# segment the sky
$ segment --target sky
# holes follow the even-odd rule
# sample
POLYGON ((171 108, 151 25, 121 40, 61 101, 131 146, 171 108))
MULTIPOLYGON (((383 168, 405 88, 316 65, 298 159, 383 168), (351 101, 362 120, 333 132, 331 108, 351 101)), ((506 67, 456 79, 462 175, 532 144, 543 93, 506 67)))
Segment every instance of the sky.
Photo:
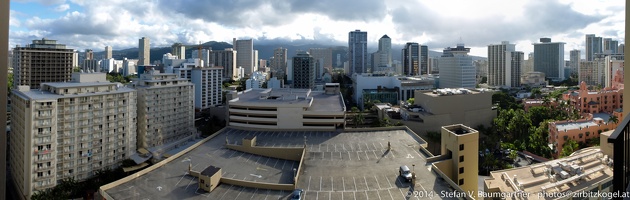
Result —
POLYGON ((316 0, 293 0, 287 1, 271 0, 49 0, 12 0, 10 6, 10 29, 9 42, 10 46, 30 44, 31 40, 44 38, 56 40, 72 49, 103 51, 105 46, 111 46, 116 49, 138 48, 138 38, 150 37, 152 47, 165 47, 177 42, 188 44, 211 41, 221 41, 232 43, 232 38, 246 39, 253 38, 257 44, 283 42, 310 43, 328 45, 347 45, 348 32, 356 30, 368 31, 368 48, 376 47, 378 39, 387 33, 393 44, 403 44, 407 42, 415 42, 426 45, 432 50, 439 51, 448 46, 454 46, 461 41, 471 48, 471 55, 487 57, 487 45, 508 41, 516 45, 516 49, 527 54, 533 51, 533 45, 540 37, 549 37, 554 42, 565 42, 565 60, 569 59, 569 50, 580 49, 584 58, 585 34, 594 34, 624 43, 625 26, 624 21, 625 1, 617 0, 450 0, 316 0))

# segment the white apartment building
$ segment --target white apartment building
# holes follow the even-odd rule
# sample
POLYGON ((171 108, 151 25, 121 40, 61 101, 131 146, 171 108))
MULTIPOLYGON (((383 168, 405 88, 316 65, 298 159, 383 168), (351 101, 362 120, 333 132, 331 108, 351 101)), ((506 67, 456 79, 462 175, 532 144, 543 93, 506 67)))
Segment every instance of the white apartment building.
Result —
POLYGON ((138 98, 138 134, 137 145, 139 149, 144 148, 153 153, 154 158, 160 159, 162 154, 176 147, 175 146, 193 138, 195 132, 194 127, 194 86, 188 79, 182 78, 178 78, 176 74, 166 73, 160 73, 153 70, 147 73, 141 74, 140 78, 133 83, 132 87, 137 88, 138 98))
POLYGON ((120 84, 107 82, 105 73, 72 73, 72 82, 41 83, 40 89, 29 89, 29 85, 20 86, 12 92, 12 116, 10 144, 10 165, 14 183, 21 197, 28 199, 37 191, 53 187, 62 179, 71 178, 81 181, 91 177, 95 171, 107 168, 115 168, 119 166, 121 161, 129 157, 136 152, 136 90, 124 87, 120 84))
POLYGON ((130 59, 124 58, 122 61, 122 68, 121 72, 123 76, 127 76, 132 75, 137 73, 137 68, 138 60, 136 59, 130 59))
POLYGON ((199 110, 204 109, 221 104, 222 100, 222 93, 223 67, 196 67, 204 65, 205 62, 201 61, 197 58, 193 59, 188 59, 186 63, 182 63, 174 68, 168 67, 165 71, 168 73, 174 73, 180 78, 188 79, 192 83, 194 84, 195 90, 194 89, 195 97, 195 109, 199 110))
POLYGON ((603 58, 596 58, 592 61, 582 61, 579 63, 578 74, 578 82, 586 82, 587 85, 595 86, 596 85, 603 86, 605 83, 605 73, 606 63, 603 58))
POLYGON ((504 41, 500 44, 494 44, 488 45, 488 86, 507 87, 520 87, 521 66, 523 62, 523 52, 517 51, 515 49, 515 44, 511 44, 507 41, 504 41))
POLYGON ((606 56, 604 60, 605 64, 605 83, 604 87, 611 87, 615 85, 614 80, 616 75, 619 74, 620 77, 623 78, 624 68, 624 62, 623 58, 619 59, 616 58, 612 56, 606 56))
POLYGON ((263 84, 267 81, 267 76, 268 74, 263 72, 257 71, 256 73, 255 71, 250 79, 246 80, 246 89, 257 89, 262 88, 263 84))

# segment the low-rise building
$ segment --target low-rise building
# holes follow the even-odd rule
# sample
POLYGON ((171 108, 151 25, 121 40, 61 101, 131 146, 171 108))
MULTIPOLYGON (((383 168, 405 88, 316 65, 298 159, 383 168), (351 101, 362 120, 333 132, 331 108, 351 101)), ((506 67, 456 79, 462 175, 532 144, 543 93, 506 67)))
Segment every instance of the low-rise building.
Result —
POLYGON ((28 199, 37 191, 41 191, 55 186, 61 179, 72 178, 78 181, 83 181, 93 176, 96 171, 108 168, 113 169, 118 167, 123 160, 129 158, 136 150, 136 90, 122 86, 122 84, 107 82, 105 73, 72 73, 72 82, 41 83, 37 90, 31 90, 28 85, 21 86, 12 91, 11 100, 11 135, 9 139, 9 160, 12 179, 19 196, 28 199))
POLYGON ((235 92, 228 93, 228 125, 235 127, 263 129, 307 130, 333 130, 344 125, 345 121, 345 105, 342 97, 339 91, 339 84, 328 83, 325 87, 325 91, 313 91, 309 89, 292 89, 288 88, 276 89, 252 89, 237 93, 235 92))
POLYGON ((351 78, 353 79, 354 99, 360 109, 363 109, 363 104, 368 101, 363 99, 363 91, 367 89, 390 88, 397 88, 398 92, 397 97, 398 101, 404 101, 414 97, 416 89, 417 90, 427 91, 435 88, 435 79, 429 76, 421 77, 393 76, 374 74, 356 74, 351 78))
POLYGON ((537 87, 535 88, 545 87, 548 83, 545 78, 545 74, 541 72, 528 72, 523 75, 522 74, 520 81, 521 81, 521 85, 524 86, 537 87))
POLYGON ((479 125, 490 126, 492 121, 497 115, 497 111, 492 109, 492 97, 493 91, 485 89, 473 90, 475 89, 440 89, 433 91, 415 91, 415 100, 413 105, 405 106, 401 106, 400 113, 403 120, 415 123, 404 123, 411 128, 416 130, 429 131, 439 131, 441 126, 452 124, 465 124, 469 126, 475 127, 479 125))
MULTIPOLYGON (((577 142, 586 144, 589 139, 594 138, 598 138, 602 132, 605 132, 616 128, 618 123, 613 122, 609 120, 611 115, 604 113, 594 113, 596 114, 587 113, 585 119, 573 120, 566 120, 553 122, 549 123, 549 143, 552 150, 552 155, 557 158, 562 154, 563 145, 569 140, 573 140, 577 142)), ((614 116, 619 119, 623 119, 621 112, 614 112, 612 116, 614 116)))
MULTIPOLYGON (((484 187, 483 198, 479 196, 479 199, 557 199, 590 199, 595 196, 599 192, 606 192, 611 191, 612 185, 613 173, 611 157, 605 154, 597 147, 591 147, 573 153, 571 156, 546 162, 533 165, 490 172, 490 178, 484 180, 484 187), (574 196, 567 196, 564 194, 570 194, 574 196)), ((602 145, 610 145, 602 140, 602 145)))
POLYGON ((598 91, 589 90, 585 82, 581 82, 580 85, 579 90, 570 91, 563 94, 563 100, 567 101, 569 105, 574 108, 578 109, 583 113, 611 113, 618 108, 622 108, 623 96, 623 89, 608 87, 602 89, 598 91))

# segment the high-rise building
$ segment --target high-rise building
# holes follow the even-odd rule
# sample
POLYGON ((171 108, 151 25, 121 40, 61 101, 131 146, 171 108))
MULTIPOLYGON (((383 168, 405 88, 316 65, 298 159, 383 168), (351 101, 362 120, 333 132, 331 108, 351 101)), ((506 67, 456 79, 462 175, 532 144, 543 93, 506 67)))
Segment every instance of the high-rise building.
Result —
POLYGON ((611 39, 613 38, 604 38, 603 41, 603 53, 608 54, 614 54, 618 53, 618 41, 614 40, 611 39))
POLYGON ((182 67, 174 68, 173 71, 179 78, 189 79, 194 85, 194 106, 196 110, 206 109, 222 103, 222 83, 223 67, 197 67, 200 59, 194 59, 196 64, 188 65, 184 64, 182 67))
POLYGON ((403 75, 412 76, 420 75, 420 54, 420 45, 417 43, 412 42, 408 42, 404 47, 402 50, 402 61, 403 75))
POLYGON ((103 59, 109 59, 113 57, 112 54, 112 47, 110 46, 106 46, 105 49, 105 58, 103 59))
POLYGON ((9 142, 12 180, 19 194, 27 199, 37 191, 41 191, 53 187, 61 180, 68 178, 73 178, 78 181, 83 181, 94 175, 97 170, 112 169, 119 167, 121 162, 136 152, 136 91, 126 87, 120 87, 115 83, 107 82, 105 73, 72 73, 72 82, 42 83, 40 89, 31 89, 27 86, 20 86, 12 92, 11 108, 12 112, 11 135, 9 142))
POLYGON ((44 38, 40 40, 33 40, 31 44, 25 47, 14 47, 13 52, 14 86, 27 85, 34 89, 39 88, 41 83, 52 82, 66 82, 72 80, 73 62, 74 49, 66 49, 66 45, 62 44, 57 44, 57 40, 49 40, 44 38))
POLYGON ((526 60, 524 60, 522 69, 521 70, 521 75, 523 75, 527 74, 531 72, 534 72, 534 53, 532 52, 531 51, 528 55, 528 59, 526 60))
POLYGON ((330 48, 310 48, 308 51, 311 56, 316 60, 324 59, 323 60, 322 64, 321 62, 321 67, 325 68, 332 69, 332 49, 330 48))
POLYGON ((581 61, 579 65, 578 72, 578 79, 579 83, 584 82, 588 85, 595 86, 603 86, 605 83, 605 70, 606 64, 603 58, 596 58, 592 61, 581 61))
POLYGON ((276 77, 279 79, 285 79, 285 78, 287 71, 287 49, 285 48, 280 47, 276 49, 274 49, 273 59, 272 57, 270 65, 271 69, 271 75, 272 77, 276 77))
MULTIPOLYGON (((428 60, 428 66, 430 74, 439 74, 439 57, 429 57, 428 60)), ((487 66, 485 71, 487 72, 487 66)))
POLYGON ((367 32, 356 30, 349 32, 348 49, 348 54, 349 70, 348 75, 350 76, 356 73, 367 73, 367 63, 368 59, 367 46, 367 32))
POLYGON ((509 87, 520 87, 520 83, 521 69, 523 61, 523 52, 515 51, 515 44, 511 44, 507 41, 504 41, 500 44, 494 44, 488 45, 488 86, 509 87))
POLYGON ((258 59, 258 50, 253 50, 253 63, 254 65, 252 73, 253 75, 253 72, 258 71, 259 66, 258 59))
MULTIPOLYGON (((186 59, 185 56, 186 46, 181 43, 174 43, 171 47, 171 54, 177 57, 177 59, 186 59)), ((192 55, 193 56, 195 56, 194 52, 192 55)))
POLYGON ((182 78, 178 78, 176 74, 160 73, 154 70, 140 74, 139 80, 133 83, 132 87, 137 90, 138 98, 137 104, 138 110, 138 124, 137 147, 150 150, 153 154, 154 158, 160 159, 162 154, 193 137, 195 132, 194 127, 194 86, 188 79, 182 78))
MULTIPOLYGON (((602 38, 600 37, 596 37, 595 34, 586 34, 585 37, 585 43, 586 49, 585 53, 586 61, 593 61, 595 57, 595 54, 602 53, 602 38)), ((549 77, 548 74, 547 77, 549 77)))
POLYGON ((378 50, 374 53, 372 55, 372 72, 381 71, 390 67, 391 67, 392 63, 391 44, 391 39, 388 35, 383 35, 379 40, 378 46, 378 50))
POLYGON ((137 73, 137 68, 138 60, 136 59, 131 59, 123 58, 122 63, 122 72, 123 76, 127 76, 132 75, 137 73))
POLYGON ((234 37, 233 42, 234 50, 236 50, 237 57, 236 66, 238 67, 242 67, 244 68, 244 72, 246 76, 250 76, 255 70, 254 60, 253 39, 243 40, 237 40, 234 37))
POLYGON ((331 61, 333 68, 337 68, 342 69, 344 68, 344 62, 347 62, 348 51, 348 47, 342 46, 339 46, 335 47, 331 47, 332 57, 332 61, 331 61))
POLYGON ((420 60, 420 75, 430 74, 430 72, 428 66, 428 46, 424 45, 420 45, 420 49, 419 47, 420 53, 419 52, 420 60))
POLYGON ((147 37, 141 37, 143 38, 139 39, 139 45, 138 50, 139 54, 138 59, 138 65, 150 65, 150 39, 147 37))
POLYGON ((239 79, 237 67, 236 63, 237 61, 237 52, 235 51, 231 48, 227 48, 223 50, 213 50, 211 53, 212 55, 210 59, 211 60, 213 61, 214 66, 219 67, 223 67, 223 77, 226 78, 230 79, 237 80, 239 79))
POLYGON ((581 56, 581 51, 576 49, 572 50, 570 52, 569 68, 570 68, 572 73, 575 74, 579 73, 578 72, 581 56))
POLYGON ((293 64, 293 88, 312 89, 315 87, 315 59, 307 53, 303 51, 298 51, 296 55, 293 58, 292 66, 293 64))
POLYGON ((443 50, 443 54, 439 61, 440 65, 440 73, 439 88, 476 88, 476 70, 472 63, 472 57, 468 56, 469 51, 470 53, 470 48, 465 48, 463 44, 459 44, 454 48, 448 47, 443 50))
POLYGON ((551 42, 551 38, 540 38, 540 43, 534 43, 534 71, 541 72, 545 73, 545 77, 556 80, 564 80, 564 67, 565 63, 564 58, 564 42, 551 42))
POLYGON ((625 44, 619 44, 618 47, 618 53, 623 54, 625 50, 625 44))
POLYGON ((604 87, 610 87, 621 88, 623 87, 619 87, 623 84, 624 74, 624 57, 626 56, 621 55, 623 56, 606 56, 604 59, 605 67, 604 71, 605 77, 605 82, 603 86, 604 87))
MULTIPOLYGON (((212 51, 212 50, 205 49, 201 49, 201 59, 203 62, 203 66, 200 67, 208 67, 212 65, 214 65, 214 63, 211 56, 210 55, 212 51)), ((200 55, 198 49, 191 51, 191 57, 194 59, 198 59, 200 55)))

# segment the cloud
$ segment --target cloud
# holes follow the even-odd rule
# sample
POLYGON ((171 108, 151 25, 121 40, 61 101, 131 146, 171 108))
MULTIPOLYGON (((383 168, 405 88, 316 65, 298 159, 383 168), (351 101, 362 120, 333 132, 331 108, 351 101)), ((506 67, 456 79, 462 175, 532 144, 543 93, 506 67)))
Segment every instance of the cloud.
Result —
POLYGON ((19 19, 19 16, 22 15, 22 14, 14 10, 10 10, 10 14, 9 21, 10 26, 19 27, 20 27, 21 23, 19 19))
POLYGON ((47 5, 47 6, 60 4, 65 3, 65 0, 13 0, 11 1, 22 3, 38 3, 43 5, 47 5))
POLYGON ((69 9, 70 7, 70 5, 68 4, 62 4, 54 8, 54 11, 59 12, 63 12, 69 9))
POLYGON ((573 10, 570 5, 562 4, 555 1, 527 1, 520 14, 516 12, 508 18, 504 16, 486 16, 479 19, 470 19, 467 13, 461 13, 443 14, 433 11, 421 2, 411 3, 404 7, 398 7, 392 10, 393 21, 396 25, 397 30, 407 38, 424 33, 431 39, 426 43, 430 45, 451 46, 461 37, 468 46, 484 46, 502 41, 536 40, 540 37, 544 37, 572 31, 585 27, 590 24, 600 21, 607 16, 597 15, 584 15, 573 10))

